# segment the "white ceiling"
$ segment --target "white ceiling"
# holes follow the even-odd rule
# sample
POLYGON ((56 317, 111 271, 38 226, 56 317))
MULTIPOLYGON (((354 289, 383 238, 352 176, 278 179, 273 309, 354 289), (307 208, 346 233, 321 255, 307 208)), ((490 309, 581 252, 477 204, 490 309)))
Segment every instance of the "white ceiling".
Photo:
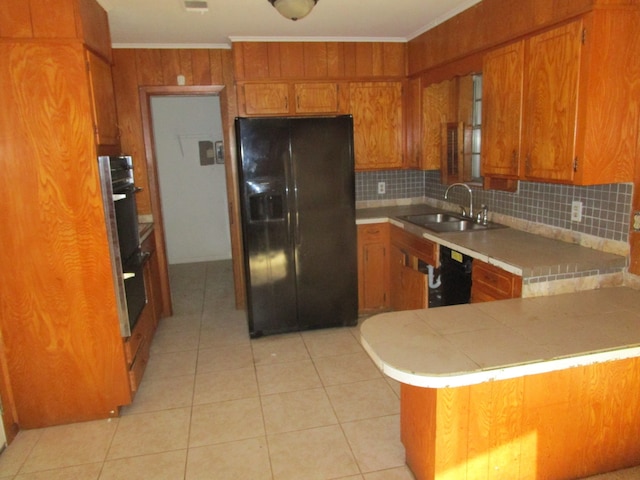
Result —
POLYGON ((186 12, 183 0, 97 0, 108 11, 113 47, 126 47, 221 48, 230 46, 231 41, 269 40, 278 41, 296 40, 369 41, 407 41, 482 0, 320 0, 308 16, 295 22, 284 18, 272 7, 268 0, 207 0, 209 10, 205 13, 186 12))

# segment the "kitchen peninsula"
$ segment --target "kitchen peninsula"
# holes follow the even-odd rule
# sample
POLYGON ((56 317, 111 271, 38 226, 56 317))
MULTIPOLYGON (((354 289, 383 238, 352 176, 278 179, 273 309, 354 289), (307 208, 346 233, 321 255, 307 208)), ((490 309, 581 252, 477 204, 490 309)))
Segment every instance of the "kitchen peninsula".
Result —
POLYGON ((475 478, 543 479, 578 478, 640 464, 640 322, 636 307, 640 292, 622 287, 551 296, 380 314, 365 320, 361 327, 361 342, 382 372, 401 382, 401 433, 408 464, 418 480, 475 478))

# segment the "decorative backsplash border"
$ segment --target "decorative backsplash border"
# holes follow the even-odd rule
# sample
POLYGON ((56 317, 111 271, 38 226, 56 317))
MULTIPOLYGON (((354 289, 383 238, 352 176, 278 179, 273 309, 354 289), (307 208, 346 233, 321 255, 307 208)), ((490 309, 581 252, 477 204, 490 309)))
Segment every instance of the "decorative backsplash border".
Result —
MULTIPOLYGON (((629 220, 632 206, 633 184, 629 183, 611 184, 584 187, 520 181, 518 192, 507 192, 474 188, 474 206, 487 205, 490 212, 505 215, 526 221, 563 229, 614 241, 629 242, 629 220), (571 202, 577 200, 583 202, 582 222, 571 222, 571 202)), ((395 171, 356 172, 356 203, 373 203, 422 197, 443 200, 446 187, 440 183, 440 171, 393 170, 395 171), (385 194, 378 194, 378 182, 385 182, 385 194)), ((449 202, 468 205, 468 194, 462 189, 450 190, 449 202)))

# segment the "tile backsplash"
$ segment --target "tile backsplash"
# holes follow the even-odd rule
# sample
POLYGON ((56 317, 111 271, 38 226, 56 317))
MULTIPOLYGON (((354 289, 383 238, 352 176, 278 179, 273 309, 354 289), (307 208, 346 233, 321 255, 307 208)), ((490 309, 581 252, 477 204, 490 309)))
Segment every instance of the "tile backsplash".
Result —
MULTIPOLYGON (((474 188, 474 207, 487 204, 489 211, 524 220, 615 241, 627 242, 632 201, 633 187, 631 183, 612 184, 584 187, 521 181, 517 192, 507 192, 474 188), (582 222, 571 221, 571 201, 582 201, 582 222)), ((446 187, 440 184, 440 171, 393 170, 395 171, 356 172, 356 202, 387 201, 423 197, 442 200, 446 187), (384 182, 385 194, 377 194, 379 182, 384 182)), ((462 205, 468 205, 468 194, 462 188, 450 190, 449 201, 462 205)))

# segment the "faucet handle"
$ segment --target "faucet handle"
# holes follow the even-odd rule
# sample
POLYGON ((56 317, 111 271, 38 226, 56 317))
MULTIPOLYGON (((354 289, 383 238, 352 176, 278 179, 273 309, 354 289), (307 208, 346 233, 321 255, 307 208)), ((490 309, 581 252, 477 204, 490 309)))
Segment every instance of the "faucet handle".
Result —
POLYGON ((488 221, 488 209, 487 205, 482 204, 484 205, 481 205, 481 210, 478 212, 477 217, 477 223, 484 225, 487 225, 488 221))

